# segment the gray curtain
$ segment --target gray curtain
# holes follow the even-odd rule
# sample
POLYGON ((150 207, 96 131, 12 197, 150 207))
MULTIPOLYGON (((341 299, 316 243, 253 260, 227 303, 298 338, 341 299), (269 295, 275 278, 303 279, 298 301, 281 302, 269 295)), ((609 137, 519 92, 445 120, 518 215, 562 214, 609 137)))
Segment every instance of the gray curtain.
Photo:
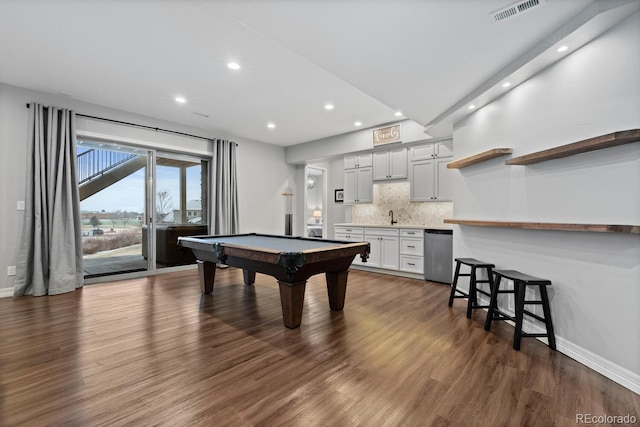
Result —
POLYGON ((43 106, 32 102, 30 109, 26 173, 27 181, 23 233, 18 259, 15 291, 14 296, 29 295, 53 295, 71 291, 83 285, 83 264, 79 196, 77 184, 76 153, 75 113, 69 110, 43 106))
POLYGON ((236 234, 239 230, 239 221, 237 187, 236 158, 236 143, 230 141, 217 139, 213 141, 213 162, 212 184, 211 188, 212 192, 212 230, 213 234, 236 234))

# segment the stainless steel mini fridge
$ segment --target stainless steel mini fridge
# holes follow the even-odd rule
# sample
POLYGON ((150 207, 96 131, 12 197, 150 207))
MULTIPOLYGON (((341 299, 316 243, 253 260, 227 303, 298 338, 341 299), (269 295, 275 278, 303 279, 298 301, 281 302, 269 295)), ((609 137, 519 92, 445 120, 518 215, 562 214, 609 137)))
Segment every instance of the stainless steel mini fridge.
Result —
POLYGON ((453 272, 452 230, 448 229, 426 229, 424 237, 424 274, 425 280, 444 283, 451 284, 453 272))

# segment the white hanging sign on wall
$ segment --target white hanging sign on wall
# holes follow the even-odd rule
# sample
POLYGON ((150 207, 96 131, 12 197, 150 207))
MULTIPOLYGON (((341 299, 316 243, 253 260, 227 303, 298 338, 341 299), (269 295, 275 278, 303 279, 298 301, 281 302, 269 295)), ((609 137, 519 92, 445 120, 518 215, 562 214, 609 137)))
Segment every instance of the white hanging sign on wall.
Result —
POLYGON ((373 143, 374 147, 376 146, 393 143, 401 142, 401 124, 398 124, 390 126, 373 130, 373 143))

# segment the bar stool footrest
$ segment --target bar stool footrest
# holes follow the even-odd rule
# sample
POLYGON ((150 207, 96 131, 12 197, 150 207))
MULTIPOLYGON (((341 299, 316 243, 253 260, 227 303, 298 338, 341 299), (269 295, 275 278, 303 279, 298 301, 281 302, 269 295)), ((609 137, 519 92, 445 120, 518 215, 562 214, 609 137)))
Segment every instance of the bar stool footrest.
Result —
POLYGON ((523 310, 523 313, 541 322, 545 322, 545 321, 544 317, 538 315, 529 311, 525 310, 523 310))
POLYGON ((523 337, 549 337, 549 335, 545 333, 526 333, 522 332, 521 335, 523 337))

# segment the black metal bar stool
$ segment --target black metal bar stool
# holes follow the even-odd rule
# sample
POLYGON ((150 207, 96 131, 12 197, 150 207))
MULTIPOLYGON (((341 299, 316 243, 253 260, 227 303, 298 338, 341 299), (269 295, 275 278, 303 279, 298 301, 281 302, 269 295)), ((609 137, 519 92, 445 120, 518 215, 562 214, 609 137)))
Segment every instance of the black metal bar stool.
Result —
POLYGON ((492 288, 492 294, 488 313, 485 324, 485 330, 489 331, 493 320, 511 320, 515 322, 515 329, 513 347, 516 351, 520 349, 521 338, 526 337, 547 337, 550 348, 555 351, 556 347, 555 339, 547 291, 547 286, 551 286, 551 281, 527 275, 514 270, 495 270, 495 279, 492 288), (525 314, 540 321, 545 323, 546 329, 546 333, 522 333, 523 318, 525 314), (515 304, 515 316, 511 316, 498 309, 497 304, 497 299, 499 294, 514 294, 515 304), (526 286, 538 286, 540 293, 541 300, 525 300, 526 286), (526 309, 524 305, 542 305, 544 318, 526 309), (500 290, 500 286, 502 278, 508 279, 514 282, 514 290, 500 290))
POLYGON ((478 293, 491 297, 491 291, 493 288, 493 275, 492 271, 495 266, 494 264, 483 262, 473 258, 456 258, 456 267, 448 304, 451 307, 455 298, 468 298, 466 318, 471 318, 472 309, 484 308, 488 308, 488 305, 478 305, 477 294, 478 293), (458 277, 470 277, 469 286, 469 292, 463 290, 457 289, 458 277), (478 280, 476 273, 476 269, 486 269, 487 275, 487 279, 478 280), (489 292, 477 287, 477 283, 488 283, 490 287, 489 292), (461 264, 471 267, 469 273, 460 273, 461 264), (456 293, 461 294, 456 296, 456 293))

